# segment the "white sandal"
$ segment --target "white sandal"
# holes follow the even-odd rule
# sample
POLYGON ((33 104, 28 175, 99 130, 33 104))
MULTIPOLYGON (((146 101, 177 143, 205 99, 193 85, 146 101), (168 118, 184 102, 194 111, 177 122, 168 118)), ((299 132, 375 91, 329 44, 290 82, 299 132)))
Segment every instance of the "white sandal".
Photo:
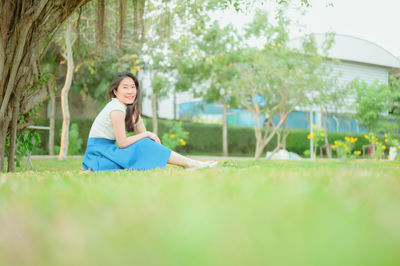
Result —
POLYGON ((187 170, 193 170, 205 168, 211 168, 217 165, 219 163, 216 161, 205 161, 207 162, 202 162, 202 164, 194 167, 186 168, 184 169, 187 170))

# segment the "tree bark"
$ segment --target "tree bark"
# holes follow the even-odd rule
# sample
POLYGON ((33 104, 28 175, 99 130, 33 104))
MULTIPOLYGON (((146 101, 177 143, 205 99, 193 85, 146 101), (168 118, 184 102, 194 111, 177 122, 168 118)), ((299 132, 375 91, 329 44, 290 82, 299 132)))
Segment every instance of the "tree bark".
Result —
MULTIPOLYGON (((1 20, 0 35, 0 126, 1 130, 0 143, 2 146, 0 149, 0 169, 4 169, 4 155, 5 151, 4 146, 11 120, 11 114, 15 115, 12 119, 17 122, 16 128, 21 129, 29 123, 18 125, 18 118, 21 116, 27 117, 29 112, 40 103, 45 100, 46 94, 42 88, 38 88, 36 85, 40 78, 39 66, 40 60, 45 50, 46 44, 51 40, 55 33, 55 30, 78 8, 86 4, 89 0, 22 0, 18 1, 2 1, 0 7, 0 16, 1 20), (16 102, 18 106, 16 110, 13 108, 16 102)), ((10 145, 15 147, 15 137, 10 145)), ((13 135, 13 129, 8 132, 13 135)))
POLYGON ((61 160, 65 160, 67 156, 68 151, 69 139, 69 133, 70 117, 68 101, 68 96, 72 81, 74 66, 71 37, 72 25, 71 20, 68 24, 66 32, 66 41, 67 63, 68 61, 66 80, 63 88, 61 92, 61 101, 63 117, 62 135, 61 138, 60 153, 58 159, 61 160))
POLYGON ((8 106, 7 114, 8 114, 4 119, 0 127, 0 172, 1 174, 4 170, 5 164, 5 150, 7 133, 9 128, 12 116, 12 107, 10 106, 8 106))
POLYGON ((56 84, 54 80, 48 83, 48 91, 50 96, 49 107, 49 122, 50 126, 49 135, 49 155, 54 155, 54 145, 55 125, 55 115, 56 107, 55 109, 56 103, 56 98, 55 94, 56 84))
POLYGON ((325 112, 322 113, 323 119, 324 136, 325 145, 327 154, 327 156, 330 160, 332 157, 332 150, 330 148, 328 138, 328 132, 326 127, 327 113, 325 112))
POLYGON ((139 12, 138 11, 139 9, 138 4, 139 0, 133 0, 133 40, 136 44, 137 43, 139 39, 138 36, 139 20, 138 17, 139 12))
POLYGON ((96 44, 100 46, 101 47, 104 41, 104 36, 105 12, 105 0, 97 0, 97 18, 96 25, 97 29, 96 30, 96 44))
POLYGON ((140 16, 139 19, 141 20, 139 20, 141 27, 141 36, 140 45, 140 49, 142 48, 145 41, 145 34, 146 36, 145 27, 144 16, 146 0, 144 0, 140 1, 141 5, 140 4, 139 15, 140 16))
POLYGON ((4 166, 5 162, 4 157, 5 154, 6 138, 8 126, 8 123, 7 126, 1 127, 0 128, 0 172, 1 174, 4 170, 4 166))
POLYGON ((122 54, 123 49, 122 44, 124 28, 125 28, 125 21, 127 4, 127 0, 119 0, 120 15, 119 32, 118 36, 119 42, 119 49, 122 54))
POLYGON ((255 160, 259 159, 266 145, 266 144, 264 145, 261 141, 257 141, 256 146, 256 148, 254 158, 255 160))
POLYGON ((19 113, 19 104, 18 100, 19 98, 17 94, 15 101, 14 99, 14 106, 12 116, 10 132, 10 143, 8 161, 7 171, 12 173, 15 169, 14 159, 15 155, 15 151, 17 143, 16 144, 17 134, 18 115, 19 113))
POLYGON ((177 94, 175 89, 174 88, 173 95, 173 112, 174 112, 173 116, 174 120, 175 120, 179 119, 177 117, 177 94))
POLYGON ((228 156, 228 136, 227 113, 227 103, 226 98, 227 97, 223 96, 223 114, 222 121, 223 119, 222 142, 222 150, 223 156, 228 156))
MULTIPOLYGON (((261 138, 262 133, 262 129, 261 127, 255 128, 255 131, 257 131, 256 137, 256 148, 255 155, 254 159, 259 159, 260 155, 261 157, 262 152, 267 145, 275 135, 276 133, 279 129, 282 124, 286 121, 287 117, 290 112, 288 112, 281 116, 281 120, 279 122, 276 126, 274 125, 271 132, 266 131, 263 137, 261 138)), ((270 117, 271 121, 272 119, 272 115, 270 117)))
POLYGON ((267 160, 271 159, 276 152, 280 150, 280 148, 285 149, 282 146, 281 136, 279 132, 279 131, 276 132, 277 138, 277 144, 275 148, 271 153, 269 157, 266 157, 266 161, 267 160))
POLYGON ((157 93, 153 91, 152 94, 152 117, 153 133, 156 133, 154 134, 158 135, 158 116, 157 99, 157 93))

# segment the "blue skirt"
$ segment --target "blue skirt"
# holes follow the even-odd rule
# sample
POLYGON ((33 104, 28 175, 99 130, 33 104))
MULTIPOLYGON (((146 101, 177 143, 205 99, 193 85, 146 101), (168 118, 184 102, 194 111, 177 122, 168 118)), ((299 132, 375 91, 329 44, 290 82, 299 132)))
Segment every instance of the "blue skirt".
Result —
POLYGON ((100 171, 109 170, 120 170, 124 169, 139 170, 146 170, 158 168, 164 168, 168 161, 171 153, 171 150, 163 146, 148 138, 144 138, 125 148, 120 148, 115 144, 115 140, 111 140, 102 138, 89 138, 88 141, 82 164, 84 170, 100 171))

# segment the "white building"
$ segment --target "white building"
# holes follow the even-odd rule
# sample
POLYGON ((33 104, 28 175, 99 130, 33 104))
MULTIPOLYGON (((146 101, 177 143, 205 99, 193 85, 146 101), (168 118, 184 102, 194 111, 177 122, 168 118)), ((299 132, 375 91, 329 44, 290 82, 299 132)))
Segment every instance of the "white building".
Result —
MULTIPOLYGON (((390 75, 400 76, 400 59, 396 57, 382 47, 370 41, 347 35, 336 34, 334 38, 334 43, 328 53, 328 58, 339 60, 338 64, 333 64, 329 62, 326 63, 331 65, 333 71, 340 73, 338 81, 343 85, 345 85, 357 78, 361 79, 370 84, 377 79, 382 83, 388 83, 390 75)), ((173 98, 171 94, 169 97, 159 102, 159 117, 166 118, 173 118, 173 98)), ((331 118, 330 125, 331 130, 344 131, 359 131, 358 125, 351 125, 354 121, 344 121, 340 127, 337 118, 331 118)), ((176 101, 178 105, 196 101, 189 93, 178 94, 176 101)), ((152 116, 151 109, 151 102, 150 98, 146 98, 143 103, 143 112, 145 115, 152 116)), ((325 34, 315 34, 315 39, 318 45, 322 45, 325 38, 325 34)), ((301 43, 300 39, 295 39, 290 42, 293 47, 300 47, 301 43)), ((149 89, 149 80, 143 80, 143 88, 149 89)), ((316 119, 318 124, 320 119, 318 113, 316 119)), ((306 127, 306 123, 302 123, 301 128, 306 127)), ((249 116, 241 114, 242 119, 249 116)), ((297 119, 302 116, 297 113, 297 119)), ((304 114, 306 118, 309 114, 304 114)), ((238 123, 244 125, 243 123, 238 123)))
MULTIPOLYGON (((381 83, 389 84, 389 75, 400 76, 400 59, 396 57, 384 48, 372 42, 354 36, 339 34, 334 35, 334 42, 331 48, 328 52, 328 58, 333 59, 338 62, 334 64, 330 62, 326 62, 334 71, 339 74, 338 79, 340 85, 345 86, 357 78, 364 81, 369 84, 377 80, 381 83)), ((358 124, 352 119, 342 119, 345 125, 339 126, 339 121, 337 117, 331 116, 327 123, 336 124, 329 127, 339 131, 341 127, 343 131, 360 131, 358 124)), ((320 48, 325 40, 325 34, 314 34, 316 42, 320 48)), ((319 110, 315 110, 316 114, 315 122, 320 125, 321 117, 319 110)), ((299 38, 292 41, 293 47, 300 47, 301 43, 299 38)), ((342 112, 352 112, 343 107, 342 112)), ((347 104, 351 103, 352 99, 350 97, 347 104)))

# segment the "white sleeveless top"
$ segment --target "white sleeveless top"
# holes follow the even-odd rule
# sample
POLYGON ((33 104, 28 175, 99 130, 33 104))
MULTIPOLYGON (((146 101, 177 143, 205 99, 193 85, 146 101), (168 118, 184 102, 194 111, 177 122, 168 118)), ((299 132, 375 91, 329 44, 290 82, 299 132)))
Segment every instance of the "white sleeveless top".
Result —
POLYGON ((116 98, 112 98, 112 99, 102 110, 98 115, 93 123, 89 134, 89 138, 103 138, 108 139, 115 140, 115 136, 110 115, 111 111, 118 110, 122 111, 126 116, 126 105, 121 102, 116 98))

